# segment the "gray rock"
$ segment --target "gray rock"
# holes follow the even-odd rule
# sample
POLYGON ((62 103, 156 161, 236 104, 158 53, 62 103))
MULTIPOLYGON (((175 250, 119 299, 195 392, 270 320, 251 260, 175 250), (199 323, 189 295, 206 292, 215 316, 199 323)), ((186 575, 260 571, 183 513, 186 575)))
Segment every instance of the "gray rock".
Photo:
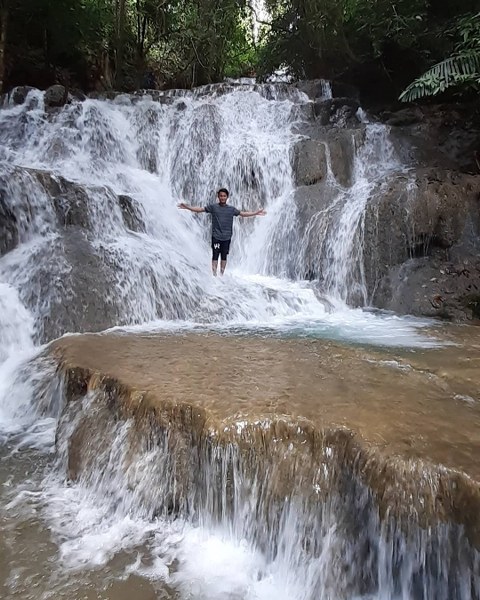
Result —
MULTIPOLYGON (((133 198, 124 195, 119 197, 106 187, 84 186, 48 172, 9 166, 0 182, 0 255, 35 237, 36 241, 27 253, 12 253, 6 268, 7 280, 18 289, 22 301, 35 315, 36 342, 46 342, 68 331, 98 331, 120 323, 131 323, 133 318, 123 289, 121 294, 118 290, 118 277, 131 278, 128 260, 119 255, 116 243, 119 236, 133 235, 132 231, 144 231, 145 224, 138 206, 133 198), (40 205, 43 215, 38 215, 40 205)), ((147 285, 157 286, 152 298, 162 297, 157 284, 155 266, 146 261, 141 274, 147 285)), ((135 291, 134 286, 126 292, 130 302, 135 302, 135 291)), ((159 301, 158 312, 163 309, 159 301)), ((171 281, 176 273, 170 273, 171 281)), ((182 318, 188 313, 185 308, 182 318)))
POLYGON ((31 171, 47 192, 54 207, 60 229, 72 226, 77 226, 87 229, 91 229, 93 225, 91 215, 88 207, 89 201, 89 197, 85 188, 78 184, 67 180, 59 176, 54 176, 50 173, 45 171, 31 171))
POLYGON ((364 130, 363 126, 351 129, 319 127, 311 123, 298 124, 295 132, 305 137, 297 143, 292 154, 292 165, 294 173, 294 178, 298 185, 308 185, 309 182, 314 183, 325 177, 328 160, 331 171, 337 182, 344 187, 348 187, 352 184, 354 163, 356 149, 364 140, 364 130))
POLYGON ((3 188, 0 192, 0 257, 16 247, 19 237, 17 225, 17 219, 13 211, 9 207, 5 201, 4 196, 4 191, 3 188))
POLYGON ((326 220, 315 218, 318 214, 328 209, 334 196, 330 192, 328 182, 324 180, 316 184, 298 187, 295 191, 294 198, 296 209, 298 226, 295 232, 298 238, 293 246, 297 248, 303 248, 302 256, 296 256, 297 260, 295 267, 297 277, 311 280, 319 278, 321 274, 321 264, 322 244, 326 230, 326 220))
POLYGON ((324 179, 327 173, 326 144, 322 141, 310 139, 304 139, 296 143, 293 150, 292 162, 296 185, 312 185, 324 179))
POLYGON ((19 105, 24 103, 29 92, 35 88, 28 86, 17 86, 11 91, 9 95, 9 99, 15 104, 19 105))
POLYGON ((390 269, 388 275, 380 283, 377 295, 377 305, 399 313, 439 318, 457 322, 468 321, 479 318, 480 298, 480 273, 471 267, 471 263, 467 261, 467 267, 459 274, 448 270, 450 263, 446 261, 434 261, 426 257, 419 259, 411 259, 400 265, 390 269))
POLYGON ((477 104, 465 104, 455 105, 428 105, 403 108, 397 111, 384 111, 377 114, 377 118, 393 127, 391 135, 404 162, 414 167, 436 167, 472 173, 478 173, 480 169, 476 159, 476 154, 480 147, 480 111, 477 104))
POLYGON ((326 139, 329 151, 331 169, 335 178, 342 186, 347 187, 352 186, 355 155, 357 146, 363 141, 363 130, 353 130, 332 128, 327 131, 326 139))
POLYGON ((82 102, 87 99, 87 95, 82 91, 78 89, 70 89, 70 90, 68 94, 68 100, 69 102, 73 101, 73 100, 82 102))
POLYGON ((48 240, 35 248, 35 253, 30 256, 29 262, 25 267, 31 275, 28 286, 22 286, 20 290, 22 301, 37 315, 36 326, 36 338, 40 343, 56 338, 68 331, 98 331, 108 328, 119 321, 119 307, 112 301, 110 291, 115 284, 115 272, 93 248, 87 233, 78 227, 72 226, 63 234, 54 240, 48 240), (42 309, 42 304, 48 306, 48 310, 42 309))
POLYGON ((126 228, 136 232, 146 232, 146 227, 145 222, 140 209, 135 200, 131 197, 127 195, 119 195, 118 198, 119 203, 122 213, 122 215, 126 228))
POLYGON ((480 186, 480 178, 450 171, 427 169, 419 169, 412 181, 406 174, 399 174, 378 186, 371 199, 365 216, 364 237, 364 258, 367 283, 373 305, 403 313, 461 320, 472 318, 468 298, 475 295, 480 285, 480 273, 474 268, 480 252, 480 214, 478 207, 477 191, 480 186))
POLYGON ((294 195, 294 200, 297 210, 297 214, 298 220, 302 228, 305 223, 309 222, 312 216, 325 209, 329 206, 331 199, 328 193, 328 187, 324 181, 316 184, 305 186, 301 186, 296 189, 294 195))
POLYGON ((335 99, 317 100, 314 105, 315 115, 321 125, 325 126, 328 125, 354 128, 359 126, 359 121, 356 115, 359 108, 359 102, 354 99, 344 98, 333 98, 335 99))
POLYGON ((66 89, 63 85, 56 84, 46 89, 44 97, 45 108, 50 108, 61 107, 67 102, 68 98, 68 94, 66 89))
POLYGON ((314 121, 315 119, 314 102, 306 102, 299 104, 297 103, 292 106, 291 113, 291 117, 293 121, 298 121, 302 122, 309 121, 314 121))
POLYGON ((299 81, 293 85, 309 97, 314 100, 318 98, 322 98, 325 97, 325 80, 319 79, 312 80, 307 80, 299 81))

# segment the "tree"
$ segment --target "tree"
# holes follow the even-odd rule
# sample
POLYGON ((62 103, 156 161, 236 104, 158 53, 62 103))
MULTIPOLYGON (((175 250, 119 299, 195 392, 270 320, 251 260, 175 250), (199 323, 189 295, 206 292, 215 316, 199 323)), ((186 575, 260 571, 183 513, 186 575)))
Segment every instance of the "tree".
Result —
POLYGON ((5 71, 6 53, 6 39, 7 35, 8 13, 8 9, 7 0, 1 0, 0 3, 0 94, 3 90, 4 86, 5 71))

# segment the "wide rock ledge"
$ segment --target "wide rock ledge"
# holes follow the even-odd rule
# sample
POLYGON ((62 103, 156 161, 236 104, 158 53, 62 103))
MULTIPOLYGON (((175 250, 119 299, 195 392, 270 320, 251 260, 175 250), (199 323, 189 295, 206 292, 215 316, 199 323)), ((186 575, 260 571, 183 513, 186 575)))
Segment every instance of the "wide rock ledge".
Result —
POLYGON ((434 527, 443 522, 462 525, 471 543, 480 544, 480 497, 477 435, 472 429, 479 408, 454 400, 452 394, 478 391, 478 373, 472 383, 472 370, 453 346, 436 352, 428 368, 445 383, 434 387, 426 369, 424 352, 409 358, 409 376, 403 368, 396 370, 376 359, 375 352, 349 348, 322 341, 229 338, 206 335, 171 336, 106 334, 68 337, 52 343, 48 351, 57 363, 66 405, 58 433, 58 444, 68 443, 68 469, 70 477, 88 480, 111 456, 119 422, 132 422, 123 452, 126 462, 117 465, 128 481, 135 472, 129 466, 151 448, 158 448, 159 456, 147 488, 138 490, 139 498, 154 514, 193 510, 214 492, 216 501, 226 497, 229 504, 238 490, 215 488, 216 469, 241 469, 245 482, 274 504, 301 495, 306 503, 324 501, 331 494, 367 493, 380 519, 395 520, 406 536, 413 527, 434 527), (395 401, 385 401, 395 388, 395 401), (367 384, 374 378, 375 389, 367 384), (169 492, 162 496, 159 488, 169 492))

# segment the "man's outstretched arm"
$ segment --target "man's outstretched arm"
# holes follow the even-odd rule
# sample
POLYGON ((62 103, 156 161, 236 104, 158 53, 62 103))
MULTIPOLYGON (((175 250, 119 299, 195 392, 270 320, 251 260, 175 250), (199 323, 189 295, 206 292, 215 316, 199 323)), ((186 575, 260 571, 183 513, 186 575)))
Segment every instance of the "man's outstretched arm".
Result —
POLYGON ((178 208, 183 209, 185 209, 195 213, 199 213, 206 212, 204 207, 196 207, 190 206, 182 202, 178 204, 178 208))
POLYGON ((262 209, 260 209, 256 211, 240 211, 239 216, 243 217, 247 217, 262 216, 266 215, 266 211, 262 209))

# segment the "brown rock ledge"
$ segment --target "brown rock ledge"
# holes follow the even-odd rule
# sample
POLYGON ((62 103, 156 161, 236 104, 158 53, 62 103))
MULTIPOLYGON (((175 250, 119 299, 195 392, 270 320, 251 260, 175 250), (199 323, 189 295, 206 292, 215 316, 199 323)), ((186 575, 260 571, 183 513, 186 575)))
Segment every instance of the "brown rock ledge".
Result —
MULTIPOLYGON (((212 438, 218 446, 236 445, 240 452, 254 453, 257 461, 285 463, 276 471, 275 490, 283 495, 300 482, 312 486, 311 471, 325 460, 325 448, 332 448, 338 468, 350 473, 370 489, 382 515, 399 514, 424 526, 441 521, 451 521, 464 525, 467 536, 478 545, 480 540, 479 400, 473 395, 478 392, 480 349, 474 345, 468 350, 455 347, 424 351, 390 353, 343 346, 329 341, 210 335, 140 335, 114 333, 65 337, 51 344, 51 352, 58 358, 60 373, 65 377, 67 403, 83 397, 88 390, 102 391, 106 409, 114 411, 117 419, 133 418, 142 431, 153 423, 163 430, 173 429, 183 435, 183 446, 199 448, 212 438)), ((69 465, 72 478, 86 468, 80 442, 83 435, 91 435, 88 421, 74 433, 69 465)))

